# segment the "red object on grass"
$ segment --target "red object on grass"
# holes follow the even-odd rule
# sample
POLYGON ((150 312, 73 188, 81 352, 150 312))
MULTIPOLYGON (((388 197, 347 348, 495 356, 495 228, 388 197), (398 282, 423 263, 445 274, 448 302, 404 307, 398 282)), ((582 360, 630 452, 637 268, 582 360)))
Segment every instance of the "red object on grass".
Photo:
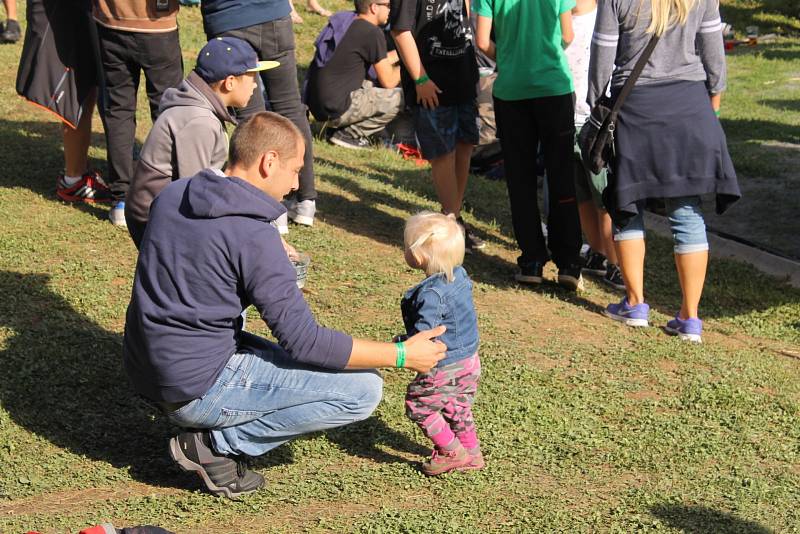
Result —
POLYGON ((416 165, 421 166, 426 164, 428 162, 422 156, 421 152, 417 147, 408 145, 401 143, 399 143, 395 146, 405 160, 414 159, 416 165))

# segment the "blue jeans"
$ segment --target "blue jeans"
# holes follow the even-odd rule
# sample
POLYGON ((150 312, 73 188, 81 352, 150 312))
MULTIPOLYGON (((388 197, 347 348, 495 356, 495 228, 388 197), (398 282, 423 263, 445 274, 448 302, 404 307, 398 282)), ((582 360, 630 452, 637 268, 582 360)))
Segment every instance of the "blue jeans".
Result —
POLYGON ((474 145, 478 144, 479 138, 477 105, 474 101, 469 103, 447 106, 438 106, 432 109, 427 109, 420 105, 413 106, 413 111, 417 138, 424 159, 432 160, 446 155, 454 151, 458 142, 474 145))
POLYGON ((379 373, 373 370, 347 371, 334 371, 302 365, 292 361, 284 350, 276 344, 264 340, 261 347, 244 349, 231 357, 214 384, 201 398, 196 399, 167 415, 171 422, 181 427, 210 429, 214 450, 221 454, 259 456, 294 438, 313 432, 337 427, 365 419, 374 411, 381 399, 383 382, 379 373))
MULTIPOLYGON (((679 254, 686 254, 705 251, 709 250, 704 220, 701 208, 701 200, 699 196, 665 198, 666 209, 674 242, 674 253, 679 254)), ((644 206, 640 205, 637 215, 630 220, 623 228, 614 227, 614 240, 619 241, 637 239, 644 239, 645 235, 643 214, 644 206)))

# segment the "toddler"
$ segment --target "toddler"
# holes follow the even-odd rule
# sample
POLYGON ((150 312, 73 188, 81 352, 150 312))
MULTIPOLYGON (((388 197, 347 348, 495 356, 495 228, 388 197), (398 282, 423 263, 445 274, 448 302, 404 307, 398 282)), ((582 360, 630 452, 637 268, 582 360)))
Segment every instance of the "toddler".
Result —
POLYGON ((423 270, 428 277, 406 292, 401 304, 403 320, 408 337, 441 324, 448 329, 439 339, 447 346, 446 356, 428 373, 418 374, 408 387, 405 402, 407 416, 418 425, 435 446, 431 457, 423 463, 422 470, 426 475, 435 476, 454 470, 481 469, 484 465, 471 409, 476 394, 480 371, 477 319, 472 297, 472 283, 462 265, 465 249, 463 230, 454 216, 422 211, 407 220, 404 235, 406 263, 413 268, 423 270))

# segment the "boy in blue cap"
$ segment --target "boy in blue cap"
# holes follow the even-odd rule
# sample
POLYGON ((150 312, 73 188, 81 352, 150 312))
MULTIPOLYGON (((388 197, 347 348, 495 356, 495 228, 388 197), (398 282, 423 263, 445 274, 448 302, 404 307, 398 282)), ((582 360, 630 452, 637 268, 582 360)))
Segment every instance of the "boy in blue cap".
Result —
POLYGON ((275 61, 259 61, 255 51, 247 42, 233 37, 211 39, 200 52, 195 68, 179 86, 166 91, 160 103, 161 112, 143 146, 126 201, 125 217, 130 234, 138 249, 148 220, 150 205, 161 190, 174 180, 194 175, 206 168, 221 168, 228 157, 228 138, 224 122, 237 123, 228 111, 228 107, 240 108, 246 105, 256 88, 256 73, 279 66, 275 61))

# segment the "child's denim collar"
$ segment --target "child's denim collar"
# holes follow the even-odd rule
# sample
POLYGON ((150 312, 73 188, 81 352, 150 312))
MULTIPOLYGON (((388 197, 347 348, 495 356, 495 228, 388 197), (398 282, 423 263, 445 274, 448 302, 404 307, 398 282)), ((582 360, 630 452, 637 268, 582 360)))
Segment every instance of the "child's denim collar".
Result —
MULTIPOLYGON (((421 290, 430 286, 441 286, 449 283, 444 273, 436 273, 425 278, 419 283, 408 290, 404 295, 405 298, 411 298, 416 292, 421 290)), ((454 278, 453 283, 463 278, 467 275, 462 265, 458 265, 453 270, 454 278)))

